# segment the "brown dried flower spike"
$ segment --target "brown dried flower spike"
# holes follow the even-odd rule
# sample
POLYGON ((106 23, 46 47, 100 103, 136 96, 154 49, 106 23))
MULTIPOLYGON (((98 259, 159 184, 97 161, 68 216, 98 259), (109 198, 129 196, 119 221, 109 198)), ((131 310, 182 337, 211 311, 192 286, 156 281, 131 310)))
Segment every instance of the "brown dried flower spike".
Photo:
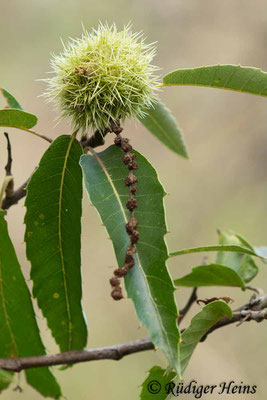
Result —
POLYGON ((136 161, 136 154, 131 153, 132 147, 129 143, 129 139, 121 137, 122 128, 119 121, 115 123, 111 122, 111 129, 116 135, 114 142, 116 146, 121 147, 125 154, 122 160, 124 164, 128 165, 129 173, 125 180, 125 184, 129 189, 129 198, 126 203, 126 207, 130 212, 129 222, 125 226, 126 231, 130 238, 130 243, 126 250, 125 261, 123 266, 114 271, 114 276, 110 280, 112 288, 111 296, 112 296, 114 300, 120 300, 123 296, 119 278, 125 277, 129 269, 134 267, 135 263, 133 255, 136 251, 135 244, 137 244, 139 240, 139 233, 137 230, 138 222, 134 216, 134 210, 138 207, 137 200, 134 196, 137 192, 136 182, 138 182, 137 178, 132 171, 137 169, 138 165, 136 161))

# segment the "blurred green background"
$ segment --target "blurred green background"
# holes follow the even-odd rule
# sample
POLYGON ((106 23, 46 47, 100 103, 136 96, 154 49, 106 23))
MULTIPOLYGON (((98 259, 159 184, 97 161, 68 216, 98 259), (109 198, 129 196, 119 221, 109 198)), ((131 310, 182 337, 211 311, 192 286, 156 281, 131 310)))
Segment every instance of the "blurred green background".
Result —
MULTIPOLYGON (((15 95, 26 110, 37 114, 39 118, 38 131, 53 137, 71 131, 68 123, 55 124, 56 115, 51 104, 46 104, 41 96, 45 85, 37 80, 45 77, 49 67, 50 54, 62 50, 60 39, 81 36, 82 24, 89 30, 100 21, 115 22, 119 28, 131 21, 135 31, 143 30, 148 42, 158 41, 158 52, 154 63, 162 68, 162 75, 176 68, 223 63, 257 66, 267 71, 267 4, 265 0, 164 0, 63 0, 14 0, 7 2, 1 1, 0 49, 1 53, 0 72, 1 80, 0 85, 15 95)), ((165 199, 168 225, 170 232, 166 237, 170 250, 217 242, 216 228, 231 229, 243 235, 254 244, 267 245, 267 227, 265 219, 267 208, 267 124, 267 99, 254 96, 207 88, 171 87, 162 90, 161 97, 172 110, 184 132, 190 155, 189 161, 180 158, 163 146, 137 122, 126 123, 125 132, 134 146, 146 156, 158 170, 160 179, 169 195, 165 199)), ((95 210, 84 195, 83 236, 83 304, 88 321, 89 335, 88 348, 119 343, 148 335, 144 327, 140 329, 132 303, 127 300, 116 303, 110 298, 109 278, 116 263, 111 244, 95 210)), ((185 382, 195 378, 199 383, 214 384, 231 380, 259 386, 254 399, 264 399, 267 388, 266 338, 267 324, 258 325, 252 322, 238 328, 230 326, 212 334, 205 343, 198 346, 185 376, 185 382)), ((123 399, 134 400, 138 398, 141 384, 150 368, 155 364, 165 366, 165 360, 160 352, 153 351, 129 356, 119 362, 105 361, 80 364, 64 372, 53 369, 68 400, 86 400, 93 398, 114 400, 123 399)), ((48 145, 27 133, 9 129, 13 150, 15 183, 19 185, 30 175, 48 145)), ((26 260, 23 240, 24 228, 22 223, 25 210, 22 202, 8 211, 9 229, 26 277, 29 278, 29 264, 26 260)), ((191 267, 201 263, 202 255, 174 258, 168 264, 173 277, 177 278, 190 271, 191 267)), ((213 288, 199 291, 199 298, 211 296, 229 296, 235 299, 234 308, 246 302, 250 295, 237 289, 213 288)), ((21 375, 22 394, 9 390, 2 394, 2 400, 29 399, 41 399, 40 395, 25 384, 21 375)), ((58 352, 42 317, 38 312, 38 320, 48 352, 58 352)), ((0 179, 3 179, 6 160, 6 142, 0 134, 0 179)), ((254 284, 267 289, 267 267, 259 262, 260 272, 254 284)), ((182 308, 191 291, 182 288, 176 296, 182 308)), ((190 316, 200 310, 199 306, 194 306, 190 316)), ((225 399, 230 397, 213 395, 213 399, 225 399)))

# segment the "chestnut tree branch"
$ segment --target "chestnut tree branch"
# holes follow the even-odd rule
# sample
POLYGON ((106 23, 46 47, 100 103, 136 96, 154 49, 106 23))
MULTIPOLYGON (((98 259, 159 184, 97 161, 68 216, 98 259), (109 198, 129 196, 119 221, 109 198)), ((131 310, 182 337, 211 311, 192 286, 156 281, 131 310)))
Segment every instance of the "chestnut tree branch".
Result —
POLYGON ((197 288, 194 288, 192 292, 190 297, 189 297, 188 301, 183 309, 180 310, 180 314, 178 318, 178 323, 179 325, 188 312, 193 304, 197 299, 197 288))
MULTIPOLYGON (((56 354, 14 358, 0 359, 0 368, 6 370, 17 372, 26 369, 39 367, 81 363, 82 362, 86 362, 100 360, 121 360, 124 356, 136 353, 155 349, 155 348, 149 337, 122 344, 99 348, 86 350, 72 351, 56 354)), ((209 330, 209 334, 215 330, 240 321, 245 317, 241 312, 233 315, 231 319, 227 318, 223 318, 218 322, 209 330)), ((258 318, 259 314, 265 315, 263 319, 267 319, 267 310, 253 311, 246 321, 255 320, 259 322, 258 318)))
MULTIPOLYGON (((135 340, 127 343, 93 349, 66 352, 48 355, 43 355, 37 356, 0 359, 0 369, 8 370, 18 372, 24 369, 48 366, 62 365, 108 359, 113 360, 121 360, 124 356, 136 353, 155 349, 154 345, 149 338, 142 338, 144 339, 135 340)), ((247 304, 235 311, 232 318, 223 318, 211 327, 201 340, 204 341, 210 333, 225 326, 239 322, 239 324, 245 322, 253 320, 257 322, 260 322, 267 318, 267 311, 266 306, 267 296, 262 294, 258 297, 252 296, 250 303, 247 304)), ((185 308, 187 310, 184 314, 184 316, 189 309, 188 305, 193 304, 192 299, 196 294, 196 290, 194 289, 185 308)))
POLYGON ((261 289, 255 289, 259 295, 253 294, 248 304, 246 304, 234 311, 231 319, 226 317, 221 319, 210 328, 202 338, 201 342, 205 341, 208 335, 214 331, 224 326, 234 323, 238 322, 238 327, 244 322, 253 320, 257 322, 260 322, 267 318, 267 297, 261 289))
POLYGON ((119 360, 127 355, 139 352, 154 349, 154 346, 149 337, 122 344, 99 348, 86 350, 72 351, 56 354, 16 358, 0 359, 0 368, 6 370, 18 372, 22 370, 37 367, 51 366, 65 364, 73 364, 90 361, 107 359, 114 360, 119 360))
POLYGON ((3 200, 1 205, 1 209, 6 210, 12 206, 12 205, 17 204, 19 200, 26 196, 26 187, 28 183, 29 179, 21 185, 18 189, 13 192, 12 196, 8 197, 7 195, 3 200))
MULTIPOLYGON (((3 200, 0 208, 4 210, 9 209, 12 205, 17 204, 19 200, 26 196, 26 187, 28 183, 30 178, 28 178, 18 189, 14 191, 12 187, 12 194, 8 195, 7 194, 3 200)), ((86 138, 82 139, 80 143, 83 148, 89 147, 94 148, 104 145, 105 141, 104 138, 110 131, 110 129, 106 129, 104 133, 97 130, 90 138, 86 138)), ((4 133, 8 140, 8 163, 6 167, 5 167, 8 172, 7 168, 11 170, 11 165, 12 161, 11 154, 11 148, 7 133, 4 133)))

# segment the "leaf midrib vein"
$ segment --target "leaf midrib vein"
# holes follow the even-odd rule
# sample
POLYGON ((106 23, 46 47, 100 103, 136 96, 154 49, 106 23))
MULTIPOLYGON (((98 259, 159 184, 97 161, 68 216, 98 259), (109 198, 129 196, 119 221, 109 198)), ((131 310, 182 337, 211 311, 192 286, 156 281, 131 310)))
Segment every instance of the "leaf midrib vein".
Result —
POLYGON ((2 302, 4 316, 7 328, 12 342, 12 344, 17 354, 15 355, 18 355, 18 350, 14 335, 10 325, 9 318, 6 306, 6 302, 5 298, 3 285, 2 270, 2 261, 0 256, 0 295, 2 302))
MULTIPOLYGON (((149 117, 156 126, 157 127, 158 127, 161 132, 162 132, 163 136, 166 140, 170 146, 173 145, 176 147, 177 143, 176 144, 174 139, 173 141, 173 137, 171 138, 167 135, 165 131, 157 121, 150 113, 149 116, 149 117)), ((179 139, 178 138, 179 144, 181 144, 179 139)), ((178 131, 178 127, 176 127, 177 129, 178 131)))
POLYGON ((62 246, 63 242, 62 237, 62 211, 63 193, 64 181, 67 169, 67 164, 71 148, 74 141, 76 135, 73 134, 67 148, 67 150, 64 161, 61 179, 60 185, 59 198, 59 217, 58 221, 59 241, 59 250, 62 269, 63 278, 63 282, 65 295, 67 312, 68 322, 68 347, 71 351, 72 337, 72 323, 71 316, 70 305, 68 293, 65 264, 63 251, 62 246))

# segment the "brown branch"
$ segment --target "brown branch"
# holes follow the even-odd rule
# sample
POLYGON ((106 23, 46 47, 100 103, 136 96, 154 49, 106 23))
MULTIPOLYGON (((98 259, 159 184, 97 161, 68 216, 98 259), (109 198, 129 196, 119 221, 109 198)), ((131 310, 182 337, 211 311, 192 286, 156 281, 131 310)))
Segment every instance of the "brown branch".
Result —
MULTIPOLYGON (((121 360, 124 356, 136 353, 155 349, 155 348, 149 337, 126 343, 112 346, 86 350, 75 351, 71 351, 63 353, 26 357, 0 359, 0 369, 8 370, 16 372, 26 369, 40 367, 46 367, 58 365, 75 364, 85 362, 100 360, 121 360)), ((208 334, 220 328, 241 321, 245 317, 241 313, 234 314, 232 319, 227 318, 223 318, 212 327, 201 341, 204 341, 208 334)), ((257 316, 259 313, 263 314, 263 310, 257 312, 252 312, 251 316, 245 321, 255 320, 259 322, 257 316)), ((265 319, 267 319, 267 311, 264 309, 265 319)))
POLYGON ((11 197, 7 197, 7 196, 3 199, 1 207, 3 210, 7 210, 9 208, 13 205, 18 203, 19 200, 26 196, 26 187, 28 183, 29 179, 21 185, 18 189, 14 191, 11 197))
POLYGON ((191 295, 188 300, 188 301, 183 309, 180 310, 180 314, 178 318, 178 323, 179 325, 188 312, 193 304, 197 299, 197 288, 194 288, 191 295))
POLYGON ((231 319, 226 317, 225 317, 220 320, 209 329, 206 334, 202 337, 201 342, 205 341, 208 335, 216 330, 228 325, 238 322, 237 326, 239 326, 244 322, 253 320, 257 322, 260 322, 267 318, 267 310, 252 311, 250 310, 241 310, 243 311, 237 313, 233 312, 233 316, 231 319))
POLYGON ((11 145, 8 133, 6 132, 4 132, 4 134, 7 140, 7 148, 8 156, 7 165, 5 167, 6 172, 6 176, 10 176, 12 175, 11 171, 12 163, 13 160, 12 159, 11 145))
POLYGON ((65 364, 72 364, 90 361, 109 359, 112 360, 121 360, 124 356, 143 351, 154 350, 154 346, 148 337, 141 339, 126 343, 107 347, 92 349, 88 350, 72 351, 57 354, 15 358, 0 359, 0 368, 3 369, 18 372, 24 369, 65 364))
POLYGON ((267 319, 267 297, 261 289, 257 289, 249 287, 246 288, 254 290, 258 293, 258 297, 256 294, 253 294, 248 304, 246 304, 234 311, 233 310, 233 315, 231 319, 226 317, 221 319, 210 328, 202 338, 201 342, 205 341, 208 335, 214 331, 224 326, 238 322, 238 327, 244 322, 253 320, 257 322, 261 322, 265 319, 267 319))
MULTIPOLYGON (((10 196, 6 195, 2 202, 1 207, 1 209, 5 210, 9 209, 12 205, 17 204, 19 200, 26 196, 26 187, 28 183, 30 178, 20 186, 17 190, 13 190, 11 195, 10 196)), ((104 144, 105 142, 104 138, 110 131, 110 129, 106 129, 105 132, 95 131, 95 133, 89 138, 82 139, 80 143, 83 148, 89 147, 94 148, 98 147, 104 144)), ((5 136, 8 137, 6 133, 5 132, 5 136)), ((12 163, 12 158, 11 161, 12 163)))
MULTIPOLYGON (((125 356, 128 355, 144 351, 156 349, 155 348, 149 337, 122 344, 99 348, 86 350, 72 351, 49 355, 45 355, 26 357, 0 359, 0 369, 8 370, 18 372, 24 369, 34 368, 39 367, 81 363, 81 362, 85 362, 108 359, 113 360, 119 360, 125 356)), ((239 322, 247 322, 253 320, 257 322, 260 322, 267 318, 267 309, 261 309, 255 310, 247 309, 248 305, 239 308, 240 311, 234 312, 233 317, 231 318, 223 318, 211 327, 201 340, 203 342, 209 334, 216 330, 225 326, 239 322)), ((263 299, 262 305, 264 305, 265 299, 263 299)), ((259 303, 257 303, 257 308, 259 308, 259 303)))
POLYGON ((233 316, 231 319, 227 317, 225 317, 220 320, 211 327, 201 339, 200 342, 204 342, 208 336, 209 334, 218 329, 228 325, 233 324, 242 320, 243 316, 239 313, 235 314, 233 314, 233 316))
POLYGON ((105 144, 105 140, 104 139, 107 134, 112 131, 108 128, 106 128, 104 132, 100 132, 99 130, 96 130, 94 134, 90 137, 88 139, 86 138, 82 138, 81 142, 80 142, 83 148, 89 147, 94 148, 101 146, 105 144))

